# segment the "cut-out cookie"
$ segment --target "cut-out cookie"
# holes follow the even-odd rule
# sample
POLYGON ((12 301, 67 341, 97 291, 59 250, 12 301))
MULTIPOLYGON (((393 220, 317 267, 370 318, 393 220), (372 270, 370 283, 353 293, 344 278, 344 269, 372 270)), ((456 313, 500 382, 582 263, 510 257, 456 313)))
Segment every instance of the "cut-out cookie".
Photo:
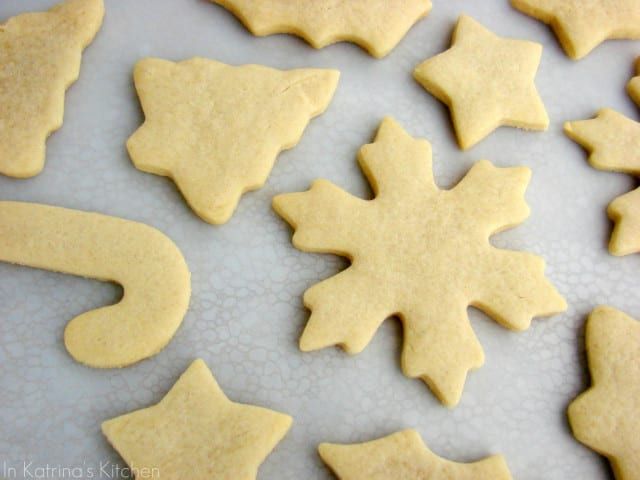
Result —
POLYGON ((349 269, 307 290, 303 302, 313 312, 300 341, 301 350, 309 351, 337 344, 351 354, 362 352, 385 318, 398 315, 405 328, 402 364, 406 376, 422 378, 445 405, 455 405, 459 400, 468 370, 483 364, 483 352, 470 326, 466 310, 469 305, 477 307, 506 327, 518 330, 527 329, 533 316, 554 314, 566 308, 565 301, 545 278, 543 259, 528 253, 500 250, 488 242, 490 235, 524 221, 529 211, 523 197, 530 175, 528 168, 497 168, 487 161, 478 162, 454 189, 446 191, 438 189, 432 178, 430 143, 412 138, 392 119, 384 119, 374 142, 361 148, 359 162, 375 193, 375 199, 368 201, 354 197, 325 180, 316 181, 308 192, 280 195, 274 198, 274 208, 295 230, 293 244, 303 251, 331 253, 347 257, 353 262, 349 269))
POLYGON ((636 72, 636 76, 631 79, 627 85, 627 90, 630 96, 636 104, 640 105, 640 58, 636 60, 635 68, 636 72))
POLYGON ((432 5, 430 0, 295 0, 211 0, 231 11, 254 35, 263 36, 280 33, 292 34, 302 38, 315 48, 321 48, 340 41, 348 41, 358 44, 373 56, 379 58, 386 56, 401 40, 415 23, 430 12, 432 5))
MULTIPOLYGON (((589 161, 592 166, 601 170, 619 172, 640 176, 640 124, 610 109, 602 109, 595 119, 571 122, 567 122, 564 128, 567 135, 590 152, 589 161)), ((640 252, 640 188, 614 199, 608 208, 608 215, 616 223, 609 245, 609 250, 611 254, 620 256, 640 252)))
POLYGON ((414 77, 425 89, 449 107, 459 144, 462 149, 468 149, 483 139, 500 126, 509 126, 532 130, 547 130, 549 121, 545 108, 537 92, 534 81, 542 51, 542 46, 533 42, 499 37, 468 16, 462 15, 459 20, 454 32, 450 49, 423 62, 414 70, 414 77))
POLYGON ((231 66, 212 60, 196 58, 178 63, 157 59, 144 59, 136 65, 134 75, 135 84, 146 118, 145 122, 128 140, 127 147, 135 166, 141 170, 172 178, 193 210, 208 223, 221 224, 229 220, 242 194, 263 185, 280 151, 296 145, 310 119, 324 111, 330 102, 338 82, 339 72, 325 69, 303 69, 282 71, 257 65, 231 66))
POLYGON ((405 430, 380 439, 359 444, 342 445, 325 443, 319 446, 319 455, 340 480, 454 480, 511 480, 511 475, 503 457, 498 454, 473 463, 457 463, 441 458, 430 451, 415 430, 405 430))
POLYGON ((523 13, 538 19, 551 26, 568 56, 576 60, 585 56, 606 39, 640 39, 640 2, 634 0, 511 0, 512 5, 523 13))
POLYGON ((109 441, 131 467, 148 473, 144 478, 207 480, 219 479, 238 480, 252 480, 256 478, 258 467, 289 430, 292 420, 289 416, 263 408, 232 402, 227 398, 202 360, 195 360, 165 397, 156 405, 106 421, 102 425, 102 430, 109 441))
POLYGON ((591 388, 574 400, 569 407, 568 416, 575 437, 581 442, 609 459, 617 480, 640 480, 640 322, 611 307, 602 306, 595 309, 589 317, 586 327, 586 346, 592 382, 591 388))
POLYGON ((0 26, 0 173, 8 176, 24 178, 36 175, 43 169, 45 160, 45 143, 48 136, 62 126, 65 90, 79 77, 82 50, 90 43, 101 26, 104 11, 103 0, 67 0, 47 12, 27 13, 11 18, 0 26))
POLYGON ((157 353, 168 343, 181 323, 188 306, 190 295, 190 274, 182 255, 174 243, 158 230, 143 224, 104 215, 30 203, 0 201, 0 261, 118 283, 123 286, 124 295, 120 303, 87 312, 73 319, 66 327, 64 338, 67 350, 79 362, 98 368, 124 367, 157 353))

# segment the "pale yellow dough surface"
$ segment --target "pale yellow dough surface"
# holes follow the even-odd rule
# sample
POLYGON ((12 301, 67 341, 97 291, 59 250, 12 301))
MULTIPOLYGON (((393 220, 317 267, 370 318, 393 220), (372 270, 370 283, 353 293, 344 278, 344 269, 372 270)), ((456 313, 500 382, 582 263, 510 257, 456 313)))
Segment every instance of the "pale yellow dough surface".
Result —
POLYGON ((517 9, 528 15, 538 19, 551 26, 568 56, 576 60, 585 56, 606 39, 640 39, 640 2, 636 0, 511 0, 512 5, 517 9))
POLYGON ((405 430, 380 439, 364 443, 347 445, 325 443, 319 446, 320 456, 340 480, 511 480, 511 476, 504 458, 498 454, 473 463, 456 463, 437 456, 428 449, 417 432, 412 430, 405 430))
POLYGON ((216 225, 227 222, 233 213, 242 194, 261 187, 266 180, 280 151, 296 145, 310 119, 324 111, 330 102, 338 82, 339 72, 325 69, 302 69, 283 71, 257 65, 231 66, 213 60, 196 58, 178 63, 157 59, 143 59, 136 65, 134 73, 135 84, 146 118, 144 124, 128 139, 127 148, 135 166, 141 170, 172 178, 193 210, 205 221, 216 225))
POLYGON ((555 314, 567 308, 565 301, 545 278, 543 259, 529 253, 499 250, 489 243, 489 236, 523 221, 530 213, 523 197, 530 175, 528 168, 497 168, 487 161, 479 161, 454 189, 446 191, 438 189, 432 178, 431 147, 427 141, 413 139, 392 119, 384 119, 374 142, 361 148, 359 155, 360 165, 375 193, 375 198, 369 201, 354 197, 327 181, 317 180, 309 191, 275 196, 273 207, 295 230, 293 244, 303 251, 332 253, 349 258, 352 264, 347 270, 314 286, 304 294, 304 303, 313 312, 300 341, 301 350, 308 351, 338 344, 351 354, 362 352, 386 317, 398 315, 405 326, 402 366, 406 376, 423 379, 444 404, 451 406, 458 404, 468 370, 481 366, 484 360, 483 351, 470 325, 466 310, 469 305, 477 307, 506 327, 516 330, 525 330, 534 316, 555 314))
POLYGON ((358 44, 375 57, 380 58, 386 56, 401 40, 415 23, 430 12, 432 5, 430 0, 252 0, 210 0, 232 11, 254 35, 263 36, 279 33, 287 33, 296 35, 304 39, 315 48, 320 48, 339 41, 348 41, 358 44))
POLYGON ((470 17, 463 15, 459 19, 453 35, 452 44, 450 49, 423 62, 414 70, 414 77, 426 90, 447 105, 451 112, 453 123, 460 147, 464 149, 471 148, 501 125, 533 130, 547 130, 549 121, 545 108, 537 92, 534 81, 542 53, 542 45, 533 42, 499 37, 470 17))
POLYGON ((157 353, 168 343, 180 325, 188 307, 190 295, 190 274, 182 255, 174 243, 158 230, 143 224, 104 215, 30 203, 0 201, 0 261, 118 283, 124 288, 124 296, 119 303, 87 312, 73 319, 66 327, 64 338, 67 349, 76 360, 93 367, 106 368, 127 366, 157 353))
POLYGON ((65 91, 79 76, 82 50, 91 42, 101 25, 104 12, 103 0, 66 0, 47 12, 27 13, 9 19, 0 26, 0 174, 21 178, 37 175, 43 169, 45 161, 45 142, 50 133, 61 127, 63 120, 65 91))
POLYGON ((598 452, 608 457, 617 480, 640 480, 640 322, 611 307, 602 306, 595 309, 588 318, 586 329, 586 346, 592 382, 591 388, 574 400, 569 407, 568 416, 575 437, 581 442, 598 452))
POLYGON ((640 58, 636 60, 635 68, 636 72, 636 76, 631 79, 627 85, 627 90, 629 94, 636 104, 640 105, 640 58))
MULTIPOLYGON (((589 161, 591 165, 600 170, 619 172, 640 176, 640 124, 610 109, 602 109, 595 119, 569 122, 565 123, 565 131, 567 135, 590 152, 589 161)), ((614 199, 608 208, 608 215, 616 223, 609 245, 609 251, 614 255, 624 255, 640 252, 640 188, 614 199)))
POLYGON ((106 421, 102 425, 102 432, 131 468, 144 469, 147 474, 144 478, 170 480, 252 480, 256 478, 258 467, 289 430, 292 420, 289 416, 263 408, 235 403, 227 398, 202 360, 195 360, 165 397, 156 405, 106 421))

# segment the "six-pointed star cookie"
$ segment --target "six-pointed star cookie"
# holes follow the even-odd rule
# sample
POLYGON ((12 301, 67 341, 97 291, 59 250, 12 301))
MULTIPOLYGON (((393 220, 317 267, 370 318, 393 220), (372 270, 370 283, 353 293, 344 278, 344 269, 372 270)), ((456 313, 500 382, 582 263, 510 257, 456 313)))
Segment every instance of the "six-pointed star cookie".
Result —
MULTIPOLYGON (((570 122, 565 123, 565 131, 567 135, 590 152, 589 161, 591 165, 600 170, 619 172, 640 176, 640 124, 610 109, 602 109, 595 119, 570 122)), ((617 198, 608 206, 608 215, 616 223, 609 245, 609 251, 614 255, 624 255, 640 252, 640 188, 617 198)))
POLYGON ((339 72, 325 69, 302 69, 283 71, 257 65, 231 66, 213 60, 196 58, 178 63, 157 59, 144 59, 136 65, 134 75, 135 84, 146 118, 144 124, 128 139, 127 148, 136 167, 144 171, 170 177, 174 180, 192 209, 208 223, 221 224, 229 220, 242 194, 263 185, 280 151, 296 145, 310 119, 324 111, 330 102, 338 82, 339 72))
POLYGON ((412 430, 405 430, 380 439, 360 444, 343 445, 337 444, 320 444, 319 449, 320 456, 340 480, 506 480, 511 480, 511 476, 504 458, 498 454, 473 463, 457 463, 439 457, 429 450, 417 432, 412 430))
POLYGON ((487 161, 478 162, 454 189, 446 191, 438 189, 432 178, 430 143, 412 138, 392 119, 382 121, 375 142, 360 149, 359 162, 375 193, 375 199, 368 201, 354 197, 326 181, 316 181, 310 191, 276 196, 273 203, 275 209, 295 230, 293 245, 304 251, 333 253, 350 258, 352 265, 347 270, 314 286, 304 294, 304 303, 313 312, 300 341, 301 350, 308 351, 338 344, 351 354, 362 352, 385 318, 396 315, 400 317, 405 329, 402 362, 404 372, 410 377, 423 379, 443 403, 452 406, 459 401, 468 370, 483 364, 483 352, 467 318, 467 306, 476 306, 504 326, 516 330, 527 329, 533 317, 555 314, 566 309, 565 301, 545 278, 543 259, 528 253, 500 250, 488 243, 490 235, 522 222, 530 213, 523 197, 530 175, 528 168, 497 168, 487 161))
POLYGON ((528 41, 500 38, 470 17, 462 15, 459 20, 454 32, 450 49, 421 63, 414 71, 414 77, 424 88, 450 108, 454 127, 461 148, 468 149, 480 141, 501 125, 534 130, 546 130, 549 120, 545 109, 535 87, 534 80, 541 56, 542 46, 528 41))
POLYGON ((607 456, 610 461, 617 480, 640 480, 640 323, 621 312, 610 307, 595 308, 588 319, 586 329, 586 346, 592 382, 591 388, 580 396, 569 406, 568 417, 575 436, 578 440, 603 455, 607 456))
POLYGON ((101 25, 104 12, 103 0, 67 0, 47 12, 29 13, 11 18, 0 26, 0 174, 21 178, 37 175, 43 169, 45 161, 45 142, 48 136, 62 125, 63 119, 65 90, 79 77, 82 50, 91 42, 101 25))
POLYGON ((568 56, 574 59, 579 59, 585 56, 606 39, 640 39, 640 2, 636 0, 510 0, 513 6, 524 13, 540 20, 552 27, 568 56))
POLYGON ((290 33, 303 38, 315 48, 320 48, 339 41, 351 41, 361 46, 376 58, 384 57, 397 45, 414 23, 428 14, 431 8, 431 0, 265 0, 210 0, 232 11, 254 35, 263 36, 279 33, 290 33))
POLYGON ((233 480, 252 480, 256 478, 258 467, 290 428, 292 421, 289 416, 263 408, 231 402, 223 393, 203 360, 195 360, 171 390, 157 405, 130 413, 104 422, 102 426, 103 433, 132 469, 148 473, 143 478, 178 480, 186 479, 197 480, 228 479, 233 480))

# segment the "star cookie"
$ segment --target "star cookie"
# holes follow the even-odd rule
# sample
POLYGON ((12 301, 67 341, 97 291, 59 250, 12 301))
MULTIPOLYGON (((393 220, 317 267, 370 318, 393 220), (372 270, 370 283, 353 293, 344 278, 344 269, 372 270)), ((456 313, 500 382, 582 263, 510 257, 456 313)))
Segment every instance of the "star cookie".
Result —
POLYGON ((315 48, 321 48, 339 41, 348 41, 358 44, 375 57, 380 58, 386 56, 401 40, 415 23, 430 12, 432 4, 430 0, 299 0, 294 2, 287 0, 210 0, 231 11, 254 35, 263 36, 279 33, 287 33, 301 37, 315 48))
POLYGON ((302 69, 282 71, 257 65, 231 66, 212 60, 196 58, 178 63, 157 59, 146 59, 137 63, 134 73, 135 84, 146 118, 144 124, 128 139, 127 148, 135 166, 140 170, 172 178, 193 210, 204 220, 214 225, 229 221, 242 193, 260 188, 266 180, 279 152, 296 145, 310 119, 320 114, 327 108, 337 85, 339 72, 325 69, 302 69))
POLYGON ((592 387, 571 403, 568 410, 568 416, 574 435, 579 441, 608 458, 617 480, 640 480, 640 386, 640 322, 611 307, 602 306, 595 309, 588 318, 586 329, 586 345, 589 367, 592 379, 592 387))
MULTIPOLYGON (((590 152, 589 161, 592 166, 601 170, 619 172, 640 176, 640 124, 610 109, 602 109, 595 119, 571 122, 567 122, 564 128, 567 135, 590 152)), ((609 245, 609 252, 618 256, 640 252, 640 188, 615 199, 608 207, 608 215, 616 223, 609 245)))
POLYGON ((219 479, 252 480, 256 478, 258 467, 281 440, 290 428, 292 420, 289 416, 262 408, 232 402, 227 398, 202 360, 196 360, 180 378, 167 395, 156 405, 106 421, 102 425, 102 431, 109 441, 133 470, 146 472, 144 478, 172 480, 176 479, 205 480, 219 479))
POLYGON ((512 5, 523 13, 538 19, 551 26, 568 56, 576 60, 585 56, 606 39, 640 39, 640 3, 636 0, 511 0, 512 5))
POLYGON ((305 352, 338 344, 350 354, 362 352, 386 317, 398 315, 405 329, 402 366, 406 375, 424 380, 444 404, 451 406, 458 404, 468 370, 481 366, 485 357, 467 317, 467 306, 474 306, 496 319, 501 325, 516 330, 526 330, 533 316, 554 314, 566 308, 565 301, 545 278, 543 259, 528 253, 500 250, 488 243, 490 235, 522 222, 530 211, 522 198, 531 174, 527 168, 497 168, 487 161, 478 162, 455 188, 447 191, 439 190, 432 179, 431 146, 427 141, 413 139, 392 119, 384 119, 374 142, 361 148, 358 161, 375 193, 375 198, 369 201, 354 197, 327 181, 317 180, 309 191, 275 196, 273 207, 295 230, 292 243, 302 251, 330 253, 348 257, 352 264, 347 270, 314 286, 304 294, 304 303, 313 312, 299 342, 305 352))
POLYGON ((432 453, 423 442, 419 434, 413 430, 405 430, 374 441, 359 444, 345 445, 324 443, 319 446, 319 455, 340 480, 388 480, 392 479, 417 480, 511 480, 511 476, 504 458, 498 454, 473 463, 459 463, 448 461, 432 453))
POLYGON ((65 91, 79 76, 82 51, 93 39, 101 25, 104 12, 103 0, 66 0, 46 12, 28 13, 12 17, 0 26, 0 123, 0 174, 20 178, 33 177, 42 171, 45 161, 45 143, 48 136, 62 125, 63 119, 65 91))
POLYGON ((542 46, 536 43, 499 37, 468 16, 463 15, 459 19, 453 35, 452 44, 450 49, 423 62, 414 70, 414 77, 426 90, 448 106, 451 112, 454 127, 461 149, 469 149, 500 126, 509 126, 532 130, 546 130, 549 123, 547 113, 535 87, 534 80, 541 56, 542 46))
POLYGON ((630 96, 636 104, 640 105, 640 58, 636 61, 635 68, 636 72, 636 76, 631 79, 627 85, 627 90, 630 96))
POLYGON ((93 367, 102 368, 124 367, 156 354, 167 345, 181 324, 188 307, 191 291, 190 274, 183 256, 175 244, 161 232, 144 224, 104 215, 24 202, 0 201, 0 261, 106 281, 113 281, 123 287, 124 295, 118 303, 86 312, 71 320, 65 330, 64 339, 67 350, 77 361, 93 367))

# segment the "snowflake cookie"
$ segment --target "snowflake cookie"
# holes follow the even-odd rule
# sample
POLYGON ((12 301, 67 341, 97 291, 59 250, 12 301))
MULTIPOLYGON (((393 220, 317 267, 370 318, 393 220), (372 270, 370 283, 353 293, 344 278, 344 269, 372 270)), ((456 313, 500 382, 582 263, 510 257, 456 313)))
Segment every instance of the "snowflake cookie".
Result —
MULTIPOLYGON (((567 122, 564 128, 567 135, 590 152, 589 161, 592 166, 601 170, 619 172, 640 176, 640 124, 611 109, 604 109, 599 111, 596 118, 589 120, 567 122)), ((608 250, 614 255, 624 255, 640 252, 640 188, 617 198, 608 206, 608 215, 615 223, 608 250)))
POLYGON ((263 408, 232 402, 227 398, 202 360, 196 360, 183 374, 167 395, 156 405, 106 421, 102 425, 102 431, 112 445, 134 471, 145 472, 144 478, 152 479, 229 480, 255 480, 259 466, 290 429, 292 420, 289 416, 263 408))
POLYGON ((359 162, 375 193, 375 199, 368 201, 354 197, 325 180, 316 181, 310 191, 275 196, 273 207, 295 230, 293 244, 303 251, 332 253, 349 258, 352 264, 348 269, 308 290, 304 296, 304 304, 313 312, 300 341, 300 348, 305 352, 338 344, 350 354, 362 352, 384 319, 397 314, 405 328, 402 366, 406 375, 423 379, 445 405, 458 404, 468 370, 481 366, 484 360, 482 349, 470 325, 466 310, 469 305, 479 308, 504 326, 516 330, 527 329, 533 316, 553 315, 566 309, 565 301, 545 278, 543 260, 533 254, 497 249, 488 242, 491 235, 522 222, 530 213, 523 197, 530 175, 528 168, 497 168, 487 161, 479 161, 455 188, 446 191, 438 189, 432 178, 431 147, 427 141, 413 139, 392 119, 384 119, 374 142, 361 148, 359 162))
POLYGON ((426 90, 449 107, 460 148, 469 149, 502 125, 532 130, 546 130, 549 123, 547 113, 535 87, 534 80, 542 54, 542 45, 532 42, 499 37, 468 16, 462 15, 455 29, 450 49, 423 62, 414 70, 414 77, 426 90))
POLYGON ((606 39, 640 39, 640 2, 636 0, 511 0, 512 5, 517 9, 530 16, 534 17, 551 26, 568 56, 576 60, 585 56, 606 39))
POLYGON ((315 48, 321 48, 338 41, 348 41, 358 44, 376 58, 384 57, 395 47, 418 20, 428 14, 432 6, 430 0, 284 0, 211 0, 231 11, 254 35, 263 36, 279 33, 289 33, 303 38, 315 48))
POLYGON ((171 339, 180 325, 187 310, 191 291, 190 274, 182 254, 174 243, 158 230, 143 224, 109 216, 32 203, 0 201, 0 261, 117 283, 123 287, 124 293, 122 300, 115 304, 86 312, 71 320, 65 329, 64 338, 66 348, 77 361, 98 368, 124 367, 158 353, 171 339))
POLYGON ((394 479, 415 480, 511 480, 509 469, 503 457, 498 454, 473 463, 456 463, 437 456, 428 449, 417 432, 412 430, 405 430, 380 439, 360 444, 343 445, 337 444, 320 444, 319 455, 340 480, 389 480, 394 479))
POLYGON ((296 145, 310 119, 322 113, 327 107, 337 86, 339 71, 323 69, 302 69, 283 71, 257 65, 231 66, 213 60, 196 58, 178 63, 159 59, 144 59, 137 63, 134 73, 135 86, 146 118, 144 123, 128 140, 127 147, 134 164, 140 170, 172 178, 193 210, 204 220, 213 224, 222 224, 230 219, 242 193, 260 188, 264 183, 280 151, 296 145))
POLYGON ((33 177, 42 171, 45 161, 45 143, 48 136, 62 126, 65 90, 79 77, 82 51, 93 39, 101 25, 104 13, 103 0, 66 0, 46 12, 28 13, 12 17, 0 26, 0 174, 20 178, 33 177))
POLYGON ((568 410, 568 416, 575 437, 581 442, 598 452, 608 457, 617 480, 640 480, 640 322, 611 307, 602 306, 595 309, 589 317, 586 327, 586 346, 592 382, 592 387, 571 403, 568 410))

